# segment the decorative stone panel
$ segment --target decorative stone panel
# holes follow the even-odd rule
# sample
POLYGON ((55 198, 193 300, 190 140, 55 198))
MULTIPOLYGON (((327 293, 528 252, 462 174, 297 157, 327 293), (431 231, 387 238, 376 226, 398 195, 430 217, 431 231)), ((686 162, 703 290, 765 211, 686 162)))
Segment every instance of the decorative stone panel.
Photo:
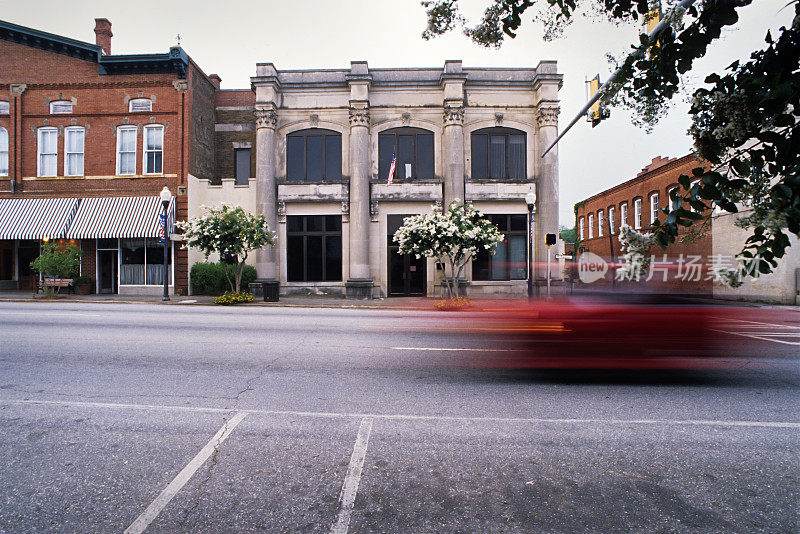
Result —
POLYGON ((341 183, 326 184, 326 183, 283 183, 278 185, 278 198, 280 202, 296 202, 323 201, 342 202, 349 201, 349 189, 347 184, 341 183))

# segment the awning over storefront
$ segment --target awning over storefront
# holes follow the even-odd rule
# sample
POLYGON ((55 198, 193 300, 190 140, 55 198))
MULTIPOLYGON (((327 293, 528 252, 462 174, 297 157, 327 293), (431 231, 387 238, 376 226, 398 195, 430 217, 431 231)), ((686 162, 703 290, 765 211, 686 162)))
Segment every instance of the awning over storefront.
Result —
MULTIPOLYGON (((66 233, 67 238, 75 239, 98 238, 124 238, 159 237, 159 215, 163 213, 162 205, 159 197, 120 197, 86 198, 81 199, 77 211, 66 233)), ((168 209, 168 215, 167 234, 171 233, 174 222, 175 199, 173 198, 168 209)))
POLYGON ((64 238, 68 228, 75 215, 80 199, 74 198, 27 198, 25 199, 0 199, 0 239, 41 239, 45 238, 56 239, 64 238))

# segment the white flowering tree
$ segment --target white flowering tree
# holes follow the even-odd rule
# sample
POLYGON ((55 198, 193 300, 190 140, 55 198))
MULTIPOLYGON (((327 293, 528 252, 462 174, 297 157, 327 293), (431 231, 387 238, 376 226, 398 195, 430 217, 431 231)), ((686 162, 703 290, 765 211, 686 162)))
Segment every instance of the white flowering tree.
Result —
POLYGON ((446 265, 445 276, 446 285, 450 298, 456 298, 458 281, 467 262, 479 251, 491 251, 493 255, 495 245, 502 240, 503 236, 496 227, 483 217, 482 213, 469 204, 463 204, 455 199, 444 213, 435 211, 405 218, 403 225, 396 232, 393 239, 399 246, 400 254, 414 254, 417 258, 426 257, 434 258, 438 262, 446 265))
POLYGON ((652 233, 642 233, 635 230, 626 224, 621 226, 619 234, 619 238, 624 265, 616 270, 616 280, 632 280, 639 281, 642 275, 649 265, 651 257, 650 252, 651 248, 655 245, 655 238, 652 233))
POLYGON ((251 214, 240 207, 223 204, 216 208, 203 207, 208 211, 205 216, 192 218, 188 221, 180 221, 175 224, 182 230, 187 241, 187 247, 199 248, 207 258, 212 253, 218 253, 221 260, 234 259, 234 281, 230 277, 226 268, 225 272, 232 291, 239 292, 244 265, 250 251, 274 244, 276 236, 269 228, 264 216, 251 214))

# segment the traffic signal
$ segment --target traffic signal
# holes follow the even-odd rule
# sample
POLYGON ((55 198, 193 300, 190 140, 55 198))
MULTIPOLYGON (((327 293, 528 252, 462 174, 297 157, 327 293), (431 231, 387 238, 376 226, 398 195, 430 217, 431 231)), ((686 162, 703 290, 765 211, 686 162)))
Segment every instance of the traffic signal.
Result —
MULTIPOLYGON (((661 22, 663 15, 660 1, 650 3, 651 7, 647 14, 645 15, 644 24, 645 34, 650 35, 657 25, 661 22)), ((657 53, 657 50, 659 46, 659 42, 657 41, 648 48, 648 56, 651 60, 657 53)))
MULTIPOLYGON (((600 98, 591 106, 587 114, 587 120, 591 122, 593 127, 597 126, 602 120, 610 117, 610 110, 601 103, 602 98, 600 98)), ((590 98, 597 94, 601 86, 598 73, 593 79, 586 82, 589 95, 588 98, 590 98)))

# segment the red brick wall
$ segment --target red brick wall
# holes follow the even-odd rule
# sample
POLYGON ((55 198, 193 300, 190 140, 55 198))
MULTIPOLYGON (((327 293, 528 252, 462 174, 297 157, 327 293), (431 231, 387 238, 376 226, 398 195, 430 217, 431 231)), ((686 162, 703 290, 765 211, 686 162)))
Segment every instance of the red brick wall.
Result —
MULTIPOLYGON (((175 73, 148 74, 99 75, 97 63, 0 40, 1 67, 0 72, 0 99, 11 101, 11 114, 0 116, 0 125, 9 131, 9 179, 13 181, 14 193, 0 192, 0 197, 155 196, 166 185, 177 196, 177 218, 185 220, 188 214, 186 195, 180 196, 179 186, 185 186, 190 163, 200 172, 210 175, 213 165, 213 88, 205 76, 193 63, 189 64, 187 91, 178 91, 172 83, 180 81, 175 73), (57 178, 37 178, 37 127, 54 126, 59 128, 57 178), (123 125, 138 126, 136 176, 116 177, 116 128, 123 125), (143 176, 143 125, 164 124, 163 175, 143 176), (64 177, 64 127, 85 126, 84 177, 64 177), (153 99, 153 112, 128 113, 128 99, 141 97, 153 99), (49 103, 54 100, 70 100, 74 102, 73 113, 53 115, 49 111, 49 103), (24 84, 28 87, 21 96, 10 95, 11 84, 24 84), (191 145, 196 139, 212 145, 201 147, 192 160, 191 145), (194 112, 195 102, 204 109, 194 112)), ((176 265, 176 292, 186 294, 188 287, 187 251, 178 251, 176 265)), ((94 252, 83 261, 84 268, 94 274, 94 252)), ((10 191, 11 184, 3 178, 0 191, 10 191)))
MULTIPOLYGON (((668 160, 657 157, 634 178, 612 188, 597 194, 578 204, 576 211, 576 231, 580 238, 580 219, 584 219, 584 237, 579 246, 610 261, 612 248, 615 261, 620 262, 619 228, 621 224, 621 204, 627 202, 628 207, 627 224, 634 228, 634 199, 642 198, 642 232, 647 231, 650 224, 650 195, 658 192, 658 208, 667 207, 669 192, 674 186, 679 186, 679 194, 685 193, 678 183, 678 178, 682 173, 691 176, 691 169, 703 165, 692 153, 681 158, 668 160), (608 207, 615 207, 615 226, 613 239, 609 239, 608 207), (594 230, 592 239, 588 237, 588 216, 591 212, 594 217, 594 230), (604 227, 602 238, 598 234, 598 213, 603 210, 604 227)), ((712 253, 711 230, 709 226, 706 232, 697 239, 681 242, 690 233, 686 228, 680 231, 677 242, 664 249, 657 246, 650 251, 661 262, 664 254, 676 265, 667 277, 667 283, 663 283, 663 273, 656 272, 647 287, 654 289, 692 293, 710 294, 712 289, 711 281, 705 280, 706 274, 704 271, 699 282, 676 279, 678 264, 682 253, 684 260, 690 256, 701 256, 704 265, 712 253)), ((659 219, 667 217, 659 211, 659 219)), ((610 274, 606 277, 610 282, 610 274)))

